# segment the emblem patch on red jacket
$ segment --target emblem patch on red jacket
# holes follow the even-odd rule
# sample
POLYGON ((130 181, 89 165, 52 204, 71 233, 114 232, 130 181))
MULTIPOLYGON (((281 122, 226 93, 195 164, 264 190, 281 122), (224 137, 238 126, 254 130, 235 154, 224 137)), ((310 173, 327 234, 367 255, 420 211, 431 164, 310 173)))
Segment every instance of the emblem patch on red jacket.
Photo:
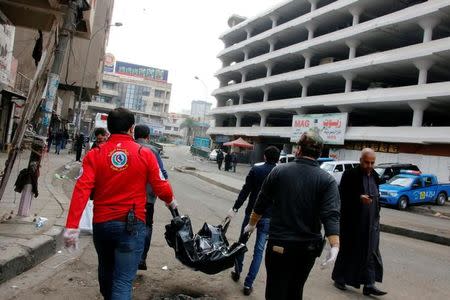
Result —
POLYGON ((125 150, 120 149, 116 149, 110 154, 111 158, 111 168, 116 171, 122 171, 128 168, 128 152, 125 150))

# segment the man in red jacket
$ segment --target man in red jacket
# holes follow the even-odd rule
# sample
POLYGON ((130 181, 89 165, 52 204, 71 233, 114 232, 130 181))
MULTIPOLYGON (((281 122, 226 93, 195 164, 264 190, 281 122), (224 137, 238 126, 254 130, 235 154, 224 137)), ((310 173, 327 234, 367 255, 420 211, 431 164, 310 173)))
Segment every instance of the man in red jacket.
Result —
POLYGON ((98 275, 101 293, 105 299, 131 299, 132 291, 132 282, 135 278, 139 262, 143 251, 146 232, 145 221, 146 185, 150 184, 155 195, 165 202, 169 207, 176 208, 176 204, 170 184, 162 175, 154 154, 148 149, 139 145, 133 140, 134 122, 134 115, 126 109, 119 108, 112 111, 107 117, 108 131, 112 134, 107 142, 89 151, 83 159, 81 173, 75 185, 68 215, 64 237, 66 248, 77 248, 80 218, 92 191, 94 192, 93 241, 98 255, 98 275))

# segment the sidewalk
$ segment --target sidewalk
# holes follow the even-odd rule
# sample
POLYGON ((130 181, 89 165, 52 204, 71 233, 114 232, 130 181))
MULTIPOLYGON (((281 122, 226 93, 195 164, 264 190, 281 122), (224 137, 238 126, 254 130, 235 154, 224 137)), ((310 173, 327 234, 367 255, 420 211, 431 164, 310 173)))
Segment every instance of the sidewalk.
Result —
MULTIPOLYGON (((381 229, 382 231, 417 239, 440 244, 450 246, 450 221, 446 218, 442 218, 412 213, 383 207, 381 213, 381 229)), ((205 181, 223 188, 232 192, 239 193, 245 181, 245 176, 250 168, 250 166, 245 166, 238 165, 239 173, 233 173, 222 171, 218 171, 211 162, 204 161, 197 165, 196 170, 190 170, 184 167, 176 167, 175 170, 195 176, 205 181)), ((187 166, 192 168, 194 166, 187 166)))
MULTIPOLYGON (((18 172, 27 166, 30 152, 26 151, 20 153, 9 180, 5 193, 0 201, 0 283, 5 281, 35 266, 55 253, 60 247, 60 238, 64 224, 66 211, 70 200, 65 195, 60 184, 54 184, 58 179, 54 175, 75 159, 74 155, 65 154, 67 150, 63 150, 59 156, 52 153, 46 154, 43 158, 38 185, 39 196, 32 201, 30 217, 18 217, 17 213, 20 201, 20 194, 14 192, 14 185, 18 172), (35 219, 38 215, 49 220, 40 228, 35 227, 35 219)), ((7 157, 6 153, 0 153, 0 165, 3 166, 7 157)))

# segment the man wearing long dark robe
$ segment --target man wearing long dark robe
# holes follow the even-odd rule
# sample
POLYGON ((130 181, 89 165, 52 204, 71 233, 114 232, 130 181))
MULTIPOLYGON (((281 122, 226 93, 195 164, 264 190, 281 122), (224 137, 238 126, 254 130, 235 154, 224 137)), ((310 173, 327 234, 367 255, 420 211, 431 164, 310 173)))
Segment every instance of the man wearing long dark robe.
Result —
POLYGON ((341 290, 346 290, 346 284, 360 289, 360 285, 364 285, 363 294, 368 296, 370 295, 381 296, 387 294, 375 287, 375 282, 382 282, 383 272, 383 268, 381 256, 379 249, 380 228, 379 177, 373 168, 375 163, 375 153, 372 149, 366 148, 361 151, 360 166, 353 169, 346 170, 343 175, 340 183, 341 213, 340 226, 341 230, 340 235, 340 251, 337 258, 333 272, 332 277, 335 287, 341 290))

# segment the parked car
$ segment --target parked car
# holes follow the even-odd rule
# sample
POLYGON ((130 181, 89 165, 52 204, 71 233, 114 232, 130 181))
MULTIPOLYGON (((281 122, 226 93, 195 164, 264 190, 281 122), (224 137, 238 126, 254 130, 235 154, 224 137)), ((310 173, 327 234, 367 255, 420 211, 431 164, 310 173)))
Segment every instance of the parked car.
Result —
POLYGON ((279 162, 277 163, 284 163, 291 162, 295 160, 295 155, 293 154, 287 154, 285 155, 281 155, 279 159, 279 162))
POLYGON ((420 171, 418 167, 417 166, 413 164, 391 163, 382 163, 384 164, 380 164, 375 167, 375 171, 379 174, 381 181, 381 183, 385 183, 393 177, 400 174, 401 171, 404 170, 420 171))
POLYGON ((317 159, 317 162, 320 164, 318 165, 322 165, 325 161, 326 162, 336 161, 332 158, 328 157, 321 157, 317 159))
POLYGON ((361 163, 358 161, 328 161, 320 165, 320 168, 326 171, 334 177, 338 184, 340 184, 341 179, 344 172, 344 171, 355 167, 359 165, 361 163))
POLYGON ((405 210, 410 205, 415 205, 429 203, 434 203, 438 205, 444 205, 450 194, 450 184, 439 184, 435 175, 429 174, 422 174, 417 171, 402 171, 401 174, 395 176, 385 184, 380 185, 380 203, 382 204, 394 206, 401 210, 405 210))
POLYGON ((218 149, 214 149, 210 152, 209 156, 209 160, 216 161, 218 152, 218 149))

